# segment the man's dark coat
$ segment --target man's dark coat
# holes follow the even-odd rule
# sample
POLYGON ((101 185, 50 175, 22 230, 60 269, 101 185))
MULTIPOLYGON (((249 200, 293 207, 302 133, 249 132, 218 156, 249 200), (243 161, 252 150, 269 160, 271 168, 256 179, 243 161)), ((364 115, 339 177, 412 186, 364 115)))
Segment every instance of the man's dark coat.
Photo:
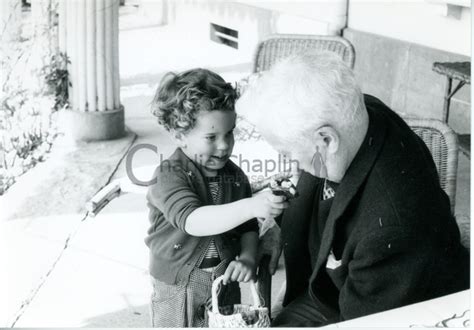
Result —
POLYGON ((461 246, 459 230, 451 213, 449 199, 440 186, 437 171, 429 151, 424 143, 407 125, 402 119, 376 98, 366 95, 365 100, 370 120, 367 136, 337 190, 321 239, 312 239, 318 243, 308 246, 308 230, 312 217, 315 194, 323 181, 304 172, 297 186, 300 195, 284 213, 281 226, 287 277, 287 288, 284 305, 288 304, 298 296, 307 291, 328 319, 328 323, 349 319, 437 297, 469 288, 469 258, 467 250, 461 246), (327 277, 325 271, 339 291, 338 297, 331 297, 323 278, 327 277), (340 267, 326 266, 331 249, 341 251, 335 258, 340 260, 340 267), (309 249, 313 249, 318 257, 314 270, 311 266, 309 249))

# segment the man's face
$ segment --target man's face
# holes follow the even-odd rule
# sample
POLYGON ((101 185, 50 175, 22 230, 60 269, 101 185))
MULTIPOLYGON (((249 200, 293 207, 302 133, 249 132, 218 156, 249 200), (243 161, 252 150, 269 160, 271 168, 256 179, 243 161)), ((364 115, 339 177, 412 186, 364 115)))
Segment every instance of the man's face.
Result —
POLYGON ((303 170, 315 176, 316 176, 315 170, 312 163, 315 147, 307 138, 302 138, 298 140, 300 141, 290 142, 284 141, 277 136, 274 132, 266 132, 262 134, 269 144, 289 161, 298 165, 298 169, 303 170))

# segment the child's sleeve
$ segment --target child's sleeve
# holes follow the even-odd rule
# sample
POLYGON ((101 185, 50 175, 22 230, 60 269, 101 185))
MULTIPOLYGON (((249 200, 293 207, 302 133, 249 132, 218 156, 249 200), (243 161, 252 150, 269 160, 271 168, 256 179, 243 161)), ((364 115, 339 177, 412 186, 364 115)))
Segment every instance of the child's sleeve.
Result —
MULTIPOLYGON (((240 234, 244 234, 244 233, 253 231, 258 233, 259 232, 258 219, 254 218, 250 220, 245 222, 234 229, 240 234)), ((244 174, 243 179, 243 185, 245 190, 245 194, 244 198, 252 197, 252 192, 251 187, 248 180, 246 176, 244 174)))
POLYGON ((189 184, 188 179, 184 171, 175 169, 171 170, 163 166, 159 166, 155 172, 156 183, 150 186, 147 195, 147 199, 150 204, 158 209, 163 213, 164 217, 172 226, 185 232, 186 219, 193 211, 202 206, 202 204, 200 200, 189 184))

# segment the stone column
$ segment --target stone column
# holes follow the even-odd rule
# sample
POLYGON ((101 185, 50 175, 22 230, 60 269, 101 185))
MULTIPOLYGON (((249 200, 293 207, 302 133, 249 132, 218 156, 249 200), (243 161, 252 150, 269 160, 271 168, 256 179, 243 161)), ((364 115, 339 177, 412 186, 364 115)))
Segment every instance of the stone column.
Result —
POLYGON ((59 7, 59 50, 66 54, 69 60, 68 69, 71 85, 69 91, 70 106, 67 112, 71 125, 68 129, 76 140, 100 140, 117 138, 124 135, 124 122, 123 109, 120 104, 120 97, 118 43, 118 14, 119 0, 60 0, 59 7))
POLYGON ((20 36, 21 30, 21 0, 0 0, 0 42, 6 42, 13 41, 17 40, 20 36))
POLYGON ((18 40, 21 33, 21 0, 0 0, 0 97, 3 97, 4 88, 7 82, 7 77, 10 73, 11 66, 13 61, 8 59, 11 54, 12 56, 12 49, 15 49, 9 45, 18 40))

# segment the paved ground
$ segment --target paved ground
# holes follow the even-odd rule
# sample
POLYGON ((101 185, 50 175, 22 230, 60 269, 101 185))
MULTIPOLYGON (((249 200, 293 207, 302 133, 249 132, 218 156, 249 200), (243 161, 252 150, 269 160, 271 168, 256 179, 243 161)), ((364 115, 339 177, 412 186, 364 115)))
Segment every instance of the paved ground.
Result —
MULTIPOLYGON (((125 162, 121 162, 134 138, 133 133, 121 140, 71 147, 66 144, 57 146, 59 152, 51 154, 50 159, 25 175, 8 194, 0 198, 2 220, 0 224, 0 240, 4 245, 0 250, 0 263, 7 272, 1 272, 0 292, 7 292, 0 301, 0 327, 148 327, 148 300, 150 289, 147 271, 148 252, 143 240, 148 224, 144 195, 140 192, 124 194, 113 200, 95 217, 88 217, 83 205, 107 182, 125 177, 125 162)), ((250 63, 241 63, 232 54, 233 50, 219 45, 189 40, 186 35, 178 35, 168 27, 135 26, 133 30, 128 26, 120 32, 121 98, 126 110, 126 125, 137 137, 133 144, 152 143, 165 158, 174 148, 174 144, 149 113, 149 105, 159 79, 165 71, 186 69, 197 66, 210 67, 231 81, 250 73, 250 63)), ((465 157, 461 156, 458 191, 457 213, 469 214, 470 164, 465 157)), ((141 150, 134 156, 133 167, 154 166, 159 160, 158 156, 147 150, 141 150)), ((273 286, 275 295, 283 278, 281 268, 273 286)), ((237 153, 249 146, 244 143, 235 147, 237 153)), ((252 157, 263 156, 253 151, 252 157)), ((140 178, 146 180, 146 170, 140 178)))
MULTIPOLYGON (((168 27, 145 27, 120 31, 121 75, 122 79, 121 98, 126 110, 126 125, 131 133, 121 140, 90 144, 72 145, 64 141, 59 142, 47 160, 22 177, 14 187, 0 199, 2 220, 0 224, 3 248, 0 256, 2 268, 9 270, 2 273, 1 292, 7 292, 0 301, 0 327, 149 327, 148 314, 149 280, 147 271, 148 251, 143 240, 148 225, 146 204, 143 193, 123 194, 109 204, 95 217, 89 217, 85 209, 85 203, 109 181, 125 176, 125 162, 121 162, 131 144, 153 143, 166 158, 174 148, 173 143, 149 113, 149 103, 163 72, 201 66, 215 69, 231 82, 250 72, 250 63, 236 63, 231 50, 212 43, 206 45, 175 33, 168 27), (192 54, 183 50, 195 49, 192 54)), ((133 166, 156 165, 159 159, 155 154, 139 151, 134 158, 133 166)))
POLYGON ((47 161, 40 164, 23 176, 18 181, 0 200, 0 240, 2 244, 0 255, 0 261, 4 271, 0 275, 3 280, 6 276, 7 281, 0 280, 0 292, 8 292, 0 297, 0 325, 11 325, 26 309, 29 303, 49 277, 50 273, 66 249, 69 240, 74 234, 86 217, 85 204, 95 193, 108 183, 118 164, 134 140, 135 135, 130 133, 120 140, 75 146, 56 144, 47 161))

